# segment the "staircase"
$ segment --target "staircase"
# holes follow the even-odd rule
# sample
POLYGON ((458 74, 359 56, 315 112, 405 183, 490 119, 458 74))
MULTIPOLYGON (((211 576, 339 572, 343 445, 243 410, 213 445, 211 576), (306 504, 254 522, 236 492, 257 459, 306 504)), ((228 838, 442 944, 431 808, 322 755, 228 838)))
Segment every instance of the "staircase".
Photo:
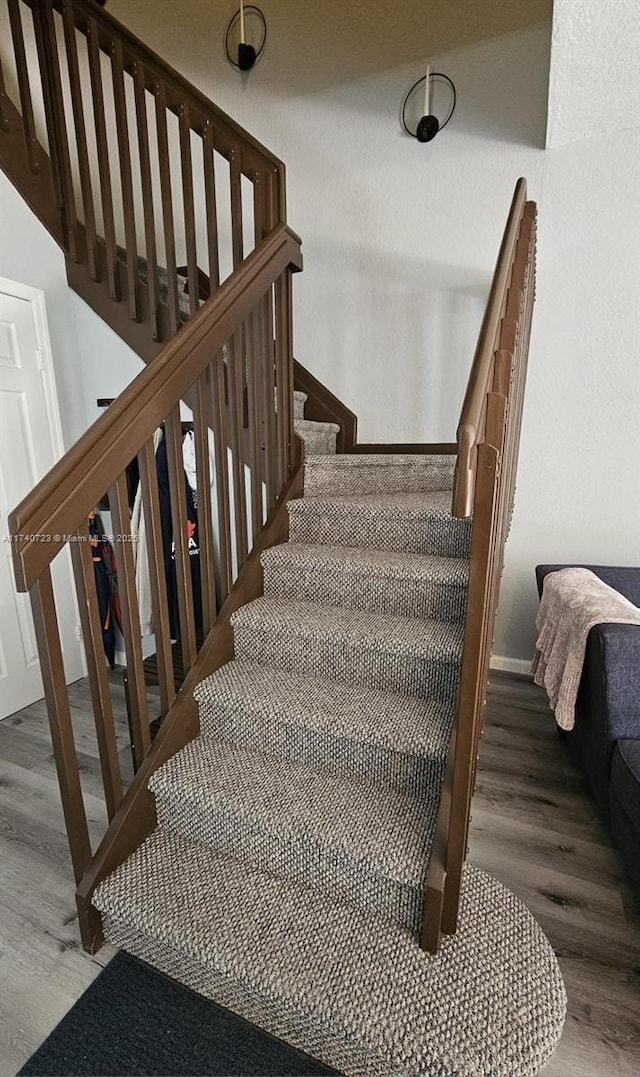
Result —
MULTIPOLYGON (((498 590, 513 501, 535 276, 535 208, 519 180, 510 209, 454 443, 443 445, 355 445, 355 416, 293 359, 291 276, 302 268, 299 239, 285 223, 284 166, 90 0, 6 0, 17 76, 15 102, 0 84, 0 163, 65 250, 69 281, 149 365, 15 510, 10 518, 17 587, 30 593, 75 880, 82 945, 95 951, 105 937, 348 1073, 493 1073, 492 1052, 524 1020, 525 1004, 504 1023, 469 972, 469 961, 496 960, 484 979, 497 977, 513 951, 498 929, 504 895, 491 879, 464 866, 498 590), (65 545, 73 558, 110 825, 97 849, 91 846, 63 666, 50 564, 65 545), (122 599, 135 779, 126 791, 120 773, 85 518, 108 490, 122 599), (124 470, 135 455, 140 467, 163 721, 152 745, 124 470), (153 438, 162 423, 167 444, 184 682, 174 681, 153 438), (196 632, 181 450, 180 401, 193 410, 199 505, 202 629, 196 632), (107 56, 112 82, 124 227, 119 235, 114 212, 102 84, 107 56), (167 129, 177 123, 183 198, 185 276, 179 272, 167 129), (224 228, 214 194, 221 160, 229 175, 231 273, 219 273, 224 228), (431 1050, 444 986, 447 977, 447 1028, 457 1027, 457 1045, 446 1062, 431 1050), (457 1063, 473 1008, 485 1014, 482 1055, 457 1063), (135 102, 141 199, 134 197, 125 86, 135 102), (38 141, 30 91, 34 66, 43 83, 47 147, 38 141), (85 127, 95 128, 101 203, 95 206, 85 127), (202 155, 205 201, 200 218, 194 198, 194 142, 202 155), (59 66, 63 40, 73 108, 64 102, 59 66), (37 59, 25 54, 23 28, 32 19, 37 59), (83 111, 82 77, 91 82, 93 114, 83 111), (146 118, 153 108, 158 145, 151 146, 146 118), (160 190, 151 183, 151 159, 160 176, 160 190), (162 210, 159 257, 157 199, 162 210)), ((544 945, 532 927, 526 952, 546 962, 544 945)), ((524 1054, 508 1073, 536 1072, 524 1054)))
MULTIPOLYGON (((449 947, 446 982, 433 984, 434 966, 415 945, 423 924, 423 902, 456 710, 469 568, 470 521, 452 517, 453 456, 360 455, 307 456, 304 468, 305 497, 288 501, 289 541, 263 552, 264 594, 233 613, 234 658, 196 686, 200 734, 151 776, 158 826, 136 851, 98 887, 93 897, 108 940, 347 1074, 380 1075, 495 1073, 505 1026, 495 1012, 487 1016, 483 1035, 464 1039, 496 970, 482 968, 482 946, 475 967, 456 970, 460 955, 449 947), (452 1055, 443 1062, 443 1047, 433 1030, 446 1022, 452 1055)), ((466 872, 458 938, 463 955, 472 938, 475 946, 498 914, 495 904, 483 923, 475 905, 487 884, 481 873, 466 872)), ((510 1046, 511 1073, 536 1073, 529 1057, 510 1046)), ((487 947, 495 960, 496 939, 487 947)))
MULTIPOLYGON (((203 844, 213 856, 245 860, 248 868, 310 887, 327 903, 351 902, 366 913, 420 932, 423 896, 455 708, 462 649, 470 526, 451 517, 452 457, 310 456, 305 464, 305 497, 289 501, 290 540, 263 553, 264 595, 233 613, 234 660, 200 683, 194 694, 199 706, 200 736, 155 772, 151 780, 159 826, 146 848, 164 850, 180 834, 185 865, 203 844)), ((114 940, 133 926, 115 896, 123 885, 112 877, 100 886, 94 900, 114 928, 114 940)), ((142 887, 158 911, 168 901, 161 875, 145 855, 131 870, 130 890, 142 887), (144 862, 150 878, 134 875, 144 862)))

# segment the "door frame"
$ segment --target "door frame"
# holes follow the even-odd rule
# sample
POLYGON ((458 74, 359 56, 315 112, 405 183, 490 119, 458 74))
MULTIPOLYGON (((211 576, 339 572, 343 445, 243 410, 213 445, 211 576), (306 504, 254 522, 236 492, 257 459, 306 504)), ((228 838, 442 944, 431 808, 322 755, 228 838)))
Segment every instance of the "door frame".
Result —
MULTIPOLYGON (((41 289, 33 287, 0 275, 0 293, 29 302, 33 316, 43 392, 54 456, 54 463, 62 457, 66 451, 64 442, 55 374, 55 368, 48 323, 45 292, 41 289)), ((78 640, 83 678, 87 676, 88 670, 84 645, 81 636, 78 640)), ((77 594, 75 586, 72 591, 73 607, 76 623, 76 631, 80 633, 80 619, 77 594)), ((65 555, 68 559, 70 575, 73 582, 73 570, 68 550, 65 555)))

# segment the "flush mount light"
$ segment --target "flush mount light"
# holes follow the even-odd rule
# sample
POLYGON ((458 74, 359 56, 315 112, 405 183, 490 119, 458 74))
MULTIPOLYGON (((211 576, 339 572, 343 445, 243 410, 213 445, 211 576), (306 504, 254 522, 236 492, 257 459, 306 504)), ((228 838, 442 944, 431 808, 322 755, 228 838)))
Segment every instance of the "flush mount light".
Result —
POLYGON ((267 35, 266 19, 263 13, 256 5, 246 4, 241 0, 240 7, 232 16, 227 27, 225 38, 225 48, 228 61, 236 70, 247 71, 252 68, 263 51, 267 35))
POLYGON ((440 72, 433 72, 427 67, 426 74, 415 81, 405 95, 401 110, 401 120, 404 132, 421 142, 429 142, 449 123, 456 106, 456 89, 450 77, 440 72))

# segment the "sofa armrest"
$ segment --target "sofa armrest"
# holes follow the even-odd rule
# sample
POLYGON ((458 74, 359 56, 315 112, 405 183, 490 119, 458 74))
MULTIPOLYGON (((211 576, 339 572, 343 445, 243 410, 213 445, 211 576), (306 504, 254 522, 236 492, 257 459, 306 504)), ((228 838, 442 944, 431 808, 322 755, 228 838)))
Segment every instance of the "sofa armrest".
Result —
POLYGON ((541 597, 545 577, 550 573, 564 568, 573 567, 588 568, 606 584, 620 593, 636 606, 640 606, 640 567, 619 567, 579 564, 573 564, 545 564, 536 566, 536 579, 539 593, 541 597))
POLYGON ((640 738, 640 626, 621 624, 601 624, 594 627, 589 633, 578 700, 578 706, 591 726, 600 726, 606 741, 612 746, 614 741, 624 738, 640 738))

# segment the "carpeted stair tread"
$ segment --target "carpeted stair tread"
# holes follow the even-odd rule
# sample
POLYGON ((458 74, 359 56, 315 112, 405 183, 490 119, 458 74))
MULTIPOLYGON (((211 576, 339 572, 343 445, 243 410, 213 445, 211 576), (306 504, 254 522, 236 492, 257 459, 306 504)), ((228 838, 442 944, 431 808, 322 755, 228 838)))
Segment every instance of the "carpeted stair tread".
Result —
POLYGON ((422 891, 437 814, 437 799, 428 804, 379 785, 348 779, 256 751, 251 751, 201 736, 189 744, 153 774, 149 787, 155 795, 159 825, 177 829, 188 837, 229 853, 247 858, 262 869, 295 878, 325 890, 335 890, 336 897, 374 908, 410 924, 420 913, 422 891), (413 887, 415 895, 395 892, 413 887))
POLYGON ((268 666, 235 659, 199 683, 193 695, 199 704, 201 735, 294 760, 347 777, 380 783, 413 796, 437 796, 442 782, 449 739, 455 712, 453 705, 306 675, 298 671, 276 670, 268 666))
POLYGON ((426 1074, 436 1077, 533 1077, 550 1057, 560 1035, 567 1001, 557 963, 547 939, 522 904, 493 878, 470 867, 465 872, 457 936, 446 937, 436 957, 423 953, 409 932, 307 888, 258 871, 239 859, 225 857, 161 827, 95 891, 94 904, 103 912, 106 938, 243 1016, 352 1077, 403 1077, 426 1074))
POLYGON ((467 559, 470 549, 471 519, 454 519, 451 514, 451 491, 403 492, 333 496, 305 497, 288 501, 289 541, 312 544, 335 545, 402 551, 467 559))
POLYGON ((355 454, 339 454, 327 458, 319 457, 306 464, 304 478, 305 494, 309 496, 409 492, 439 490, 452 490, 456 457, 452 455, 430 454, 419 455, 403 454, 355 454))
POLYGON ((434 620, 460 621, 464 617, 468 576, 467 559, 418 554, 409 552, 287 542, 271 547, 262 554, 265 594, 342 606, 363 610, 369 609, 434 620))
POLYGON ((357 611, 315 603, 297 602, 264 596, 236 610, 230 619, 234 629, 235 655, 241 659, 261 662, 290 670, 303 670, 312 674, 428 698, 454 701, 462 647, 462 626, 454 623, 428 621, 388 614, 357 611))
POLYGON ((194 697, 199 703, 206 722, 200 724, 205 735, 216 736, 216 726, 207 716, 222 708, 241 711, 251 708, 263 716, 272 715, 291 727, 297 725, 306 730, 329 730, 336 735, 352 740, 363 741, 409 754, 443 756, 446 752, 455 707, 430 700, 421 700, 403 694, 307 676, 297 671, 274 670, 263 664, 235 659, 204 679, 195 689, 194 697))

